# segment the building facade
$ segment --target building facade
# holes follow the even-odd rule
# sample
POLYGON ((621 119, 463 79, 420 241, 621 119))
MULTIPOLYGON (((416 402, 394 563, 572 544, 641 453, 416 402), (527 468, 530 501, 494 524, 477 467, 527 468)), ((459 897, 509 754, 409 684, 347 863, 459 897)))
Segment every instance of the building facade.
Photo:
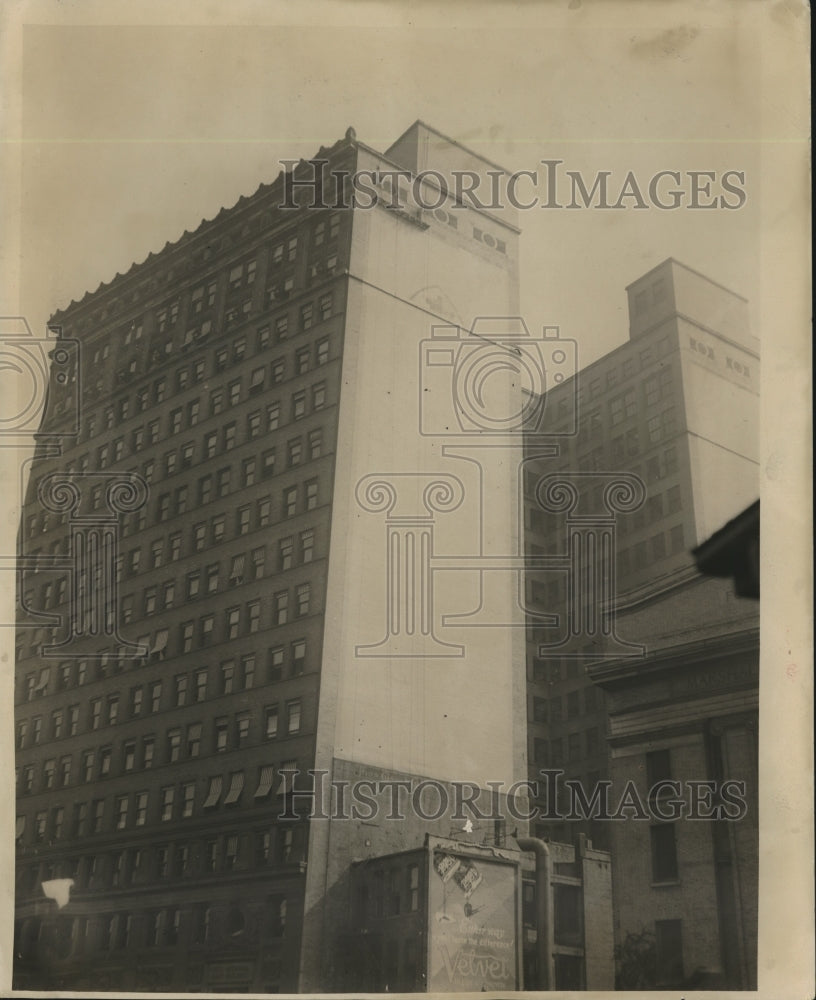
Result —
MULTIPOLYGON (((749 329, 746 300, 671 258, 628 286, 629 341, 579 371, 574 383, 550 387, 547 402, 552 431, 561 443, 558 455, 541 460, 529 446, 524 476, 526 550, 531 562, 527 573, 528 645, 528 751, 532 778, 543 767, 560 768, 589 789, 608 776, 605 691, 589 681, 587 670, 600 659, 644 655, 644 638, 619 620, 615 636, 606 610, 631 591, 660 586, 694 565, 690 550, 756 497, 758 478, 758 344, 749 329), (572 575, 561 566, 538 572, 532 559, 575 558, 579 567, 572 575), (552 503, 555 485, 564 483, 576 493, 570 509, 552 503), (573 397, 577 397, 578 423, 573 434, 570 430, 573 397), (582 522, 590 527, 575 542, 570 539, 582 522), (614 489, 623 490, 617 508, 614 504, 614 489), (581 633, 572 630, 571 621, 582 624, 581 633)), ((601 846, 610 847, 608 824, 540 822, 538 833, 568 840, 580 829, 601 846)))
MULTIPOLYGON (((517 226, 504 214, 458 203, 432 175, 420 181, 433 208, 408 205, 399 187, 430 167, 496 168, 418 122, 385 155, 363 145, 350 129, 344 139, 51 317, 58 332, 49 401, 30 468, 19 540, 19 596, 15 707, 18 787, 15 976, 16 988, 253 991, 332 990, 342 928, 351 909, 351 860, 418 846, 428 832, 449 835, 450 820, 412 812, 400 828, 381 819, 311 821, 311 769, 321 769, 329 781, 474 780, 485 800, 526 775, 523 611, 511 587, 492 587, 481 634, 456 624, 481 606, 481 574, 455 571, 491 551, 522 559, 516 489, 491 496, 490 531, 483 530, 484 483, 523 459, 520 434, 500 435, 493 450, 475 449, 473 426, 449 437, 455 366, 472 358, 473 341, 462 342, 479 318, 514 316, 518 312, 517 226), (363 170, 389 173, 364 211, 342 196, 347 178, 363 170), (430 363, 425 344, 435 337, 445 350, 430 363)), ((477 842, 503 840, 507 832, 490 819, 472 833, 477 842)))
POLYGON ((648 654, 637 666, 617 659, 593 665, 590 677, 606 692, 609 721, 610 779, 617 790, 632 782, 649 805, 647 818, 610 824, 614 865, 615 929, 623 978, 619 988, 756 989, 759 846, 758 817, 759 627, 755 604, 735 595, 732 582, 706 578, 691 569, 665 585, 633 594, 620 616, 648 642, 648 654), (626 981, 635 971, 641 979, 626 981))

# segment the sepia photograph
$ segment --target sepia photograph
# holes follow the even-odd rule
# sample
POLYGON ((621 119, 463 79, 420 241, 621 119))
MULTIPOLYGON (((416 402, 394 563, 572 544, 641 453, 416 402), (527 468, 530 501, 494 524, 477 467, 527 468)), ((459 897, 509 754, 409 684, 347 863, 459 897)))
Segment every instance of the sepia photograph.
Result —
POLYGON ((749 4, 734 0, 489 2, 111 3, 10 2, 0 16, 3 233, 0 237, 0 473, 4 477, 0 613, 5 713, 0 974, 8 995, 348 995, 617 992, 806 998, 813 995, 813 861, 809 9, 794 0, 749 4))

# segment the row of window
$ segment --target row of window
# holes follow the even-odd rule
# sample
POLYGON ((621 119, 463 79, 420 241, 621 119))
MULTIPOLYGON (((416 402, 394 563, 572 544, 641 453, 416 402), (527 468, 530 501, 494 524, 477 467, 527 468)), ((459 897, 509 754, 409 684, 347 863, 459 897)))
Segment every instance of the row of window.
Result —
MULTIPOLYGON (((80 755, 79 783, 89 783, 108 777, 150 769, 156 764, 156 735, 149 735, 124 741, 119 748, 119 759, 115 763, 113 745, 83 751, 80 755)), ((252 734, 252 717, 249 709, 230 716, 221 716, 214 719, 204 752, 219 753, 248 746, 252 734)), ((201 757, 204 723, 197 721, 186 724, 186 729, 176 725, 167 729, 164 736, 164 754, 161 763, 168 764, 201 757)), ((284 705, 272 704, 264 709, 262 738, 266 740, 276 739, 279 735, 292 736, 301 732, 302 704, 298 698, 288 700, 284 705)), ((43 792, 72 785, 73 754, 58 758, 49 758, 42 763, 38 791, 43 792)), ((35 785, 35 764, 22 767, 21 795, 33 794, 35 785)))
POLYGON ((599 731, 597 727, 593 727, 586 730, 569 733, 566 738, 558 737, 548 740, 544 738, 535 738, 533 742, 533 756, 535 764, 542 767, 559 767, 568 762, 573 763, 584 759, 597 757, 601 749, 599 731))
MULTIPOLYGON (((624 579, 630 573, 642 570, 671 556, 675 556, 686 551, 684 526, 679 524, 670 528, 668 532, 658 532, 647 539, 640 541, 628 548, 619 548, 617 555, 617 573, 619 581, 624 579)), ((570 582, 566 574, 545 583, 539 580, 530 580, 528 588, 529 602, 537 609, 555 609, 564 606, 568 596, 572 596, 570 588, 570 582)))
MULTIPOLYGON (((186 910, 175 907, 147 910, 106 912, 90 917, 58 916, 47 932, 42 918, 30 918, 15 924, 15 953, 24 958, 40 958, 38 943, 47 934, 51 950, 58 959, 95 952, 105 952, 148 947, 174 947, 181 942, 187 945, 204 945, 215 938, 234 939, 244 933, 248 925, 246 916, 238 905, 218 908, 203 901, 186 910)), ((264 938, 275 939, 283 937, 286 925, 287 901, 285 896, 279 895, 267 898, 263 926, 264 938)))
MULTIPOLYGON (((220 806, 236 806, 244 799, 245 804, 262 804, 274 790, 275 796, 284 796, 293 790, 298 769, 297 760, 289 760, 277 767, 273 765, 260 765, 254 783, 244 797, 247 775, 242 769, 208 778, 168 785, 152 791, 146 790, 72 803, 69 823, 65 806, 58 805, 35 812, 30 841, 36 844, 53 843, 61 840, 139 828, 158 822, 174 822, 220 806), (205 787, 206 795, 199 794, 205 787)), ((89 782, 96 780, 95 751, 88 751, 83 757, 83 767, 89 768, 84 778, 89 782)), ((17 840, 22 843, 26 838, 25 816, 19 816, 17 828, 17 840)))
POLYGON ((575 719, 586 713, 590 713, 595 711, 599 703, 598 690, 595 686, 591 685, 581 689, 568 692, 565 697, 555 694, 550 694, 547 698, 532 696, 532 721, 540 723, 557 723, 565 719, 575 719))
MULTIPOLYGON (((306 529, 296 535, 290 535, 278 540, 275 563, 271 567, 267 558, 267 546, 263 545, 233 556, 228 568, 217 562, 192 570, 186 574, 183 588, 177 588, 177 580, 171 579, 144 589, 139 602, 133 594, 122 596, 120 604, 120 621, 127 625, 139 611, 144 617, 173 607, 180 594, 188 601, 203 595, 218 593, 226 585, 233 587, 265 578, 271 571, 280 573, 299 565, 310 564, 314 557, 314 530, 306 529)), ((170 563, 180 559, 181 539, 180 533, 171 539, 159 538, 150 545, 149 568, 156 569, 164 565, 165 550, 169 548, 170 563)), ((40 593, 42 610, 50 610, 64 603, 67 595, 67 579, 63 577, 56 581, 43 583, 40 593)), ((251 507, 243 507, 236 514, 238 534, 249 533, 251 507)), ((34 599, 33 589, 25 594, 26 607, 31 607, 34 599)))
MULTIPOLYGON (((232 537, 240 537, 283 520, 287 520, 316 509, 319 504, 319 482, 315 477, 300 484, 289 485, 282 490, 277 510, 273 510, 273 501, 269 495, 263 496, 252 504, 242 504, 234 513, 232 537)), ((223 513, 214 514, 208 521, 197 521, 192 525, 189 552, 200 552, 227 539, 228 514, 223 513)), ((173 497, 167 493, 158 501, 158 520, 165 520, 187 511, 187 494, 184 487, 179 489, 173 497)), ((140 571, 142 548, 134 548, 127 553, 124 560, 124 568, 128 575, 134 575, 140 571)), ((143 531, 147 528, 147 513, 143 510, 132 515, 127 523, 130 530, 122 533, 126 536, 143 531)), ((182 535, 180 531, 169 535, 170 562, 180 557, 182 552, 182 535)), ((271 452, 271 461, 274 461, 274 448, 271 452)))
MULTIPOLYGON (((257 249, 253 255, 232 264, 220 274, 213 273, 191 288, 186 310, 182 310, 182 297, 177 296, 156 309, 152 317, 156 333, 152 342, 152 350, 159 354, 170 354, 174 345, 174 335, 180 319, 185 318, 188 330, 201 323, 202 317, 213 316, 223 301, 225 323, 234 322, 236 317, 251 311, 258 270, 259 257, 257 249)), ((286 299, 295 287, 297 257, 301 233, 295 232, 282 242, 276 241, 269 249, 269 266, 265 297, 267 302, 277 304, 286 299)), ((308 276, 312 280, 321 279, 336 273, 338 260, 336 241, 339 230, 339 216, 333 216, 319 243, 312 243, 308 276)), ((144 330, 144 317, 127 322, 106 343, 97 345, 92 356, 94 366, 98 366, 110 357, 113 349, 118 358, 134 358, 134 348, 142 341, 144 330)), ((95 320, 97 326, 108 317, 103 309, 95 320)), ((171 269, 167 274, 168 281, 175 277, 171 269)), ((79 330, 86 324, 80 321, 79 330)))
MULTIPOLYGON (((250 397, 261 392, 268 381, 274 384, 326 365, 330 359, 330 337, 325 336, 296 349, 292 358, 284 355, 251 371, 248 381, 238 375, 228 383, 216 385, 209 393, 208 414, 214 416, 250 397)), ((109 404, 98 414, 93 412, 83 413, 81 433, 84 440, 92 439, 100 431, 111 431, 131 417, 165 401, 171 392, 180 393, 192 386, 203 383, 208 375, 207 358, 200 357, 186 365, 178 368, 172 378, 161 376, 137 391, 134 397, 122 392, 118 402, 109 404)), ((228 344, 220 347, 213 353, 210 375, 214 377, 242 365, 248 356, 249 341, 246 335, 241 335, 228 344)), ((260 354, 273 346, 287 340, 291 333, 287 316, 281 316, 272 324, 263 324, 255 333, 254 354, 260 354)), ((203 418, 202 398, 188 400, 183 410, 186 415, 187 426, 192 426, 203 418)), ((135 436, 130 439, 133 451, 139 446, 139 439, 135 436)), ((324 309, 319 313, 323 319, 324 309)))
MULTIPOLYGON (((303 582, 291 588, 277 590, 272 594, 265 620, 263 612, 264 602, 259 598, 226 608, 220 615, 221 626, 217 628, 217 614, 212 612, 181 623, 178 628, 178 642, 172 653, 183 654, 218 643, 230 641, 265 630, 283 626, 292 621, 306 617, 313 612, 311 583, 303 582)), ((26 677, 26 701, 46 694, 40 675, 31 674, 26 677)), ((143 613, 148 616, 160 611, 158 587, 150 587, 145 592, 143 613)), ((31 653, 36 655, 43 640, 51 632, 44 628, 36 628, 28 634, 31 653)), ((159 629, 153 642, 160 646, 159 651, 154 648, 147 652, 165 652, 169 638, 169 629, 159 629)), ((171 588, 162 592, 162 600, 170 599, 170 604, 164 603, 163 609, 170 607, 175 600, 175 584, 171 588)), ((115 623, 115 611, 111 608, 107 613, 106 624, 112 629, 115 623)), ((17 654, 22 658, 22 647, 17 654)))
MULTIPOLYGON (((586 402, 598 399, 607 392, 639 373, 648 370, 657 361, 667 356, 671 349, 670 339, 668 335, 662 335, 656 342, 642 345, 637 354, 633 351, 625 352, 627 356, 622 359, 620 365, 610 366, 603 375, 590 371, 578 374, 579 384, 577 389, 579 413, 586 402)), ((662 375, 664 388, 669 389, 672 381, 662 375)), ((658 374, 659 382, 662 376, 658 374)))
MULTIPOLYGON (((188 703, 200 703, 213 696, 217 697, 251 689, 258 683, 255 650, 223 661, 218 669, 217 683, 213 685, 210 667, 199 668, 192 673, 176 674, 172 691, 172 701, 169 705, 164 681, 158 680, 149 685, 150 699, 145 701, 145 684, 131 686, 128 703, 129 718, 138 717, 148 705, 152 713, 182 706, 188 703)), ((53 691, 66 691, 121 671, 122 661, 109 652, 91 664, 81 659, 63 662, 56 669, 52 680, 52 667, 43 667, 25 676, 25 701, 35 701, 53 691)), ((287 646, 277 645, 268 649, 266 675, 260 678, 260 683, 273 683, 282 680, 285 674, 290 677, 300 676, 306 670, 307 654, 307 639, 297 638, 287 646)), ((76 735, 79 730, 80 718, 80 705, 54 709, 50 718, 49 739, 76 735)), ((163 660, 170 630, 161 629, 152 634, 139 636, 137 641, 149 649, 148 660, 163 660)), ((31 719, 31 734, 29 740, 29 719, 18 722, 18 748, 28 745, 38 745, 43 735, 42 715, 31 719)), ((86 721, 89 729, 97 728, 102 715, 100 697, 89 701, 91 708, 86 721)), ((118 713, 119 693, 108 696, 107 724, 115 723, 118 713)))

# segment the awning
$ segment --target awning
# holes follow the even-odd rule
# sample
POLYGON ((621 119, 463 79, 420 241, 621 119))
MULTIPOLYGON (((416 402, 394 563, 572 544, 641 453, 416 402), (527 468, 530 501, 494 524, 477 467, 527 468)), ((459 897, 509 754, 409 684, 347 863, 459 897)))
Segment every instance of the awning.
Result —
POLYGON ((254 794, 254 798, 262 798, 267 796, 271 790, 274 778, 274 767, 271 765, 264 765, 261 770, 258 786, 254 794))
POLYGON ((39 679, 34 689, 35 693, 38 693, 45 690, 48 684, 50 669, 48 668, 42 668, 39 679))
POLYGON ((224 805, 236 804, 239 799, 244 786, 244 772, 236 772, 231 775, 230 787, 224 800, 224 805))
POLYGON ((245 556, 243 555, 234 557, 230 574, 230 580, 242 579, 244 572, 244 566, 245 556))
POLYGON ((161 653, 167 648, 169 633, 167 629, 161 629, 156 634, 155 642, 152 648, 152 653, 161 653))
POLYGON ((214 807, 217 804, 221 794, 223 782, 223 777, 219 775, 210 779, 210 784, 206 799, 203 804, 204 808, 214 807))
POLYGON ((15 839, 19 840, 23 835, 25 830, 26 822, 26 815, 21 815, 16 817, 15 839))

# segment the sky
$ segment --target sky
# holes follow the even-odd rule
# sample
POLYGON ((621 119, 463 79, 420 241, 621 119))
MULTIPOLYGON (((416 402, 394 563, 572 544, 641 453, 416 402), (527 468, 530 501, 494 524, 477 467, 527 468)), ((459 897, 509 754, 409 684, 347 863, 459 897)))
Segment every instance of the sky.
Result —
POLYGON ((644 190, 657 170, 679 171, 685 188, 689 170, 723 171, 744 171, 746 202, 740 210, 532 210, 521 212, 521 308, 528 326, 555 325, 578 340, 583 365, 627 338, 625 286, 670 255, 751 299, 758 293, 758 164, 761 110, 756 82, 757 39, 732 17, 704 15, 707 6, 665 4, 665 10, 639 4, 637 23, 601 22, 591 7, 514 6, 515 14, 478 27, 462 16, 457 23, 361 24, 303 29, 284 25, 26 25, 23 34, 21 145, 22 185, 20 311, 40 330, 48 315, 200 223, 277 176, 282 158, 307 157, 341 137, 350 124, 367 145, 384 150, 418 117, 510 170, 542 170, 541 159, 557 159, 591 183, 598 171, 611 171, 610 190, 618 190, 629 170, 644 190))

